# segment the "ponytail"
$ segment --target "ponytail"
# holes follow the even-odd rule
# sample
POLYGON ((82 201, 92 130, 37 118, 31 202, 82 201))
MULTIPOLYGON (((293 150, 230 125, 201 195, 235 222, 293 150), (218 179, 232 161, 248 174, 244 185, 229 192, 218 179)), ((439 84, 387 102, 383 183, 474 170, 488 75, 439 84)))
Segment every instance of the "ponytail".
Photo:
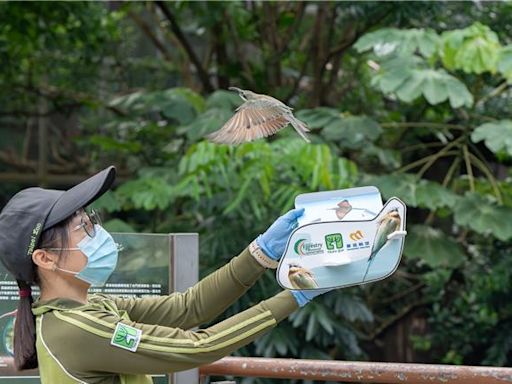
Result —
POLYGON ((20 291, 20 297, 17 310, 14 332, 14 359, 15 365, 18 370, 37 368, 38 364, 36 350, 36 342, 35 317, 32 312, 32 304, 33 302, 30 285, 22 281, 17 280, 20 291))
MULTIPOLYGON (((36 351, 36 319, 32 312, 32 306, 33 300, 30 285, 26 281, 17 280, 20 296, 15 323, 14 336, 14 359, 15 365, 18 370, 32 369, 38 367, 38 363, 36 351)), ((43 231, 38 244, 39 248, 61 247, 66 248, 69 243, 69 237, 67 227, 75 215, 73 215, 51 227, 43 231)), ((34 284, 41 286, 41 281, 36 267, 33 263, 31 267, 35 269, 34 284)))

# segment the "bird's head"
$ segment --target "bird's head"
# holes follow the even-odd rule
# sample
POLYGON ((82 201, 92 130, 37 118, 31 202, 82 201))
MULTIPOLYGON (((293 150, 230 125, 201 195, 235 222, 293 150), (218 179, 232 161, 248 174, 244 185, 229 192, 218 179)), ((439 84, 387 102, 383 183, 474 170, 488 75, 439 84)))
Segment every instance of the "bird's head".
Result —
POLYGON ((298 264, 294 263, 290 263, 288 264, 289 268, 289 274, 302 273, 306 270, 301 266, 298 264))
POLYGON ((256 95, 254 92, 247 90, 243 90, 239 88, 235 87, 230 87, 227 89, 238 92, 239 96, 245 101, 246 101, 252 98, 256 95))
POLYGON ((399 216, 398 210, 399 209, 395 208, 388 212, 386 216, 388 216, 390 218, 396 219, 400 219, 400 214, 399 216))

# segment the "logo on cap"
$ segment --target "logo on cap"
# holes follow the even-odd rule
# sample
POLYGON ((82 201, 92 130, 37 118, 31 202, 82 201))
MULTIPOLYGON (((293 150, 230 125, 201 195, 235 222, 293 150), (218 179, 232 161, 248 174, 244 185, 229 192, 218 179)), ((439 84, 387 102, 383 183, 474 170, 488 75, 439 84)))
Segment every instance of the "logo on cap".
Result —
POLYGON ((33 252, 36 245, 37 238, 40 232, 42 227, 42 223, 38 222, 32 231, 31 238, 28 249, 27 254, 29 256, 31 256, 33 252))

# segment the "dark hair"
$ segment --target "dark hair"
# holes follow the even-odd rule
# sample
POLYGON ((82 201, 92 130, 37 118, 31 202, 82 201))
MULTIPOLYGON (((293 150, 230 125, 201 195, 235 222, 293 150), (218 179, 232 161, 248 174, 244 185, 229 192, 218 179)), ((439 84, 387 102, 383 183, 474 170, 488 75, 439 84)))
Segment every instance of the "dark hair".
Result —
MULTIPOLYGON (((27 295, 21 295, 19 300, 16 317, 14 333, 14 362, 17 369, 22 370, 36 368, 38 367, 38 363, 36 351, 36 330, 35 317, 32 312, 32 307, 33 299, 31 294, 27 295)), ((37 247, 35 248, 68 247, 69 242, 68 225, 73 218, 74 214, 67 219, 43 231, 37 247)), ((20 289, 30 289, 30 285, 23 281, 17 280, 18 285, 20 289)), ((36 269, 36 278, 35 283, 41 287, 41 281, 38 274, 36 265, 32 263, 32 268, 36 269)))

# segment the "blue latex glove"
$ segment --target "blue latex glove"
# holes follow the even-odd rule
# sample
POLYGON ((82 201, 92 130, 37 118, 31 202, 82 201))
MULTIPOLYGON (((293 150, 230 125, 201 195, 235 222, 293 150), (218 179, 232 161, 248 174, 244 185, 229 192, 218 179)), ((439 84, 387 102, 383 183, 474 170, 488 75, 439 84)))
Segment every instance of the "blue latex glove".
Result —
POLYGON ((297 218, 301 216, 304 212, 304 208, 289 210, 287 213, 281 216, 262 234, 257 237, 256 241, 258 245, 264 252, 268 256, 274 260, 278 261, 280 259, 284 252, 286 244, 291 233, 298 225, 297 218))
POLYGON ((294 290, 290 291, 294 297, 300 307, 304 306, 308 303, 314 298, 318 296, 327 292, 331 291, 333 289, 315 289, 311 290, 294 290))

